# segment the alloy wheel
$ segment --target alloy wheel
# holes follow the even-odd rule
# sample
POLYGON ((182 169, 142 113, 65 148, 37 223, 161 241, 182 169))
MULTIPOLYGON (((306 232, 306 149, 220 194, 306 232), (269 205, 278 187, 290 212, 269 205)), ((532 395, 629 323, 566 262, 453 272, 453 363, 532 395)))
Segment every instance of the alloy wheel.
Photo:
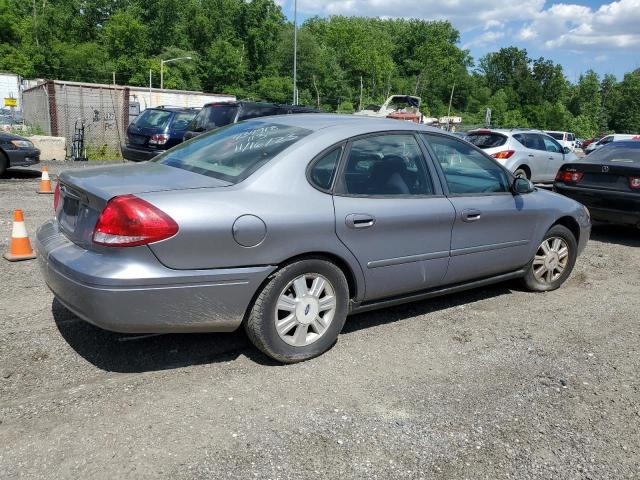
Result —
POLYGON ((335 295, 335 291, 329 280, 318 274, 304 274, 291 281, 280 293, 275 309, 275 327, 280 338, 289 345, 300 347, 306 346, 315 342, 327 331, 334 317, 337 305, 335 295))
POLYGON ((545 283, 552 283, 561 277, 566 268, 569 261, 569 248, 567 242, 563 239, 559 237, 551 237, 543 241, 539 247, 533 262, 533 269, 534 277, 539 281, 545 283))

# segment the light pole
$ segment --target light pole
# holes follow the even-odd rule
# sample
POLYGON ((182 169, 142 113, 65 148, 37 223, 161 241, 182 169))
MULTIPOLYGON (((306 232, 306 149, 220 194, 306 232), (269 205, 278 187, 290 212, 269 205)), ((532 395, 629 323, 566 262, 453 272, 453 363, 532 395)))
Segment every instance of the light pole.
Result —
POLYGON ((163 77, 164 65, 164 64, 178 61, 183 60, 192 60, 192 56, 187 56, 185 57, 179 57, 171 59, 165 60, 161 60, 160 79, 160 90, 164 89, 163 77))
POLYGON ((294 47, 293 70, 293 104, 297 105, 298 101, 297 82, 297 0, 294 0, 294 47))

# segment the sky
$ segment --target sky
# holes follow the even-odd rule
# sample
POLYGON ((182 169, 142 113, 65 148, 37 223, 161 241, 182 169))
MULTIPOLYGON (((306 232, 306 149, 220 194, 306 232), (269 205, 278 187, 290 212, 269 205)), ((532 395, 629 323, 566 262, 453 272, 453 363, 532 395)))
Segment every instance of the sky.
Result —
MULTIPOLYGON (((475 61, 487 53, 506 46, 516 46, 527 50, 531 58, 545 57, 563 65, 567 78, 575 83, 580 75, 591 68, 601 75, 612 73, 621 79, 624 73, 640 67, 640 0, 560 2, 547 2, 543 0, 335 0, 298 0, 298 22, 315 15, 326 17, 332 15, 420 18, 427 20, 449 20, 461 33, 460 47, 469 49, 475 61)), ((278 0, 288 18, 292 21, 294 0, 278 0)))

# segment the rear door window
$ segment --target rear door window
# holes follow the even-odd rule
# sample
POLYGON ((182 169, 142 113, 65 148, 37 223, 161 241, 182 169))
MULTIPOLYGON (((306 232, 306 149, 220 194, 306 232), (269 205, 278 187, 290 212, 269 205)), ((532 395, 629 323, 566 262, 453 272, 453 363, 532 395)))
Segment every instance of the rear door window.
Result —
POLYGON ((507 140, 506 136, 498 133, 490 132, 471 132, 466 136, 466 140, 478 147, 482 149, 486 149, 493 148, 501 146, 505 144, 507 140))
POLYGON ((367 196, 424 195, 433 195, 433 186, 426 170, 423 154, 416 139, 412 134, 384 134, 353 140, 344 170, 340 190, 343 194, 367 196))
POLYGON ((152 160, 163 164, 217 178, 233 183, 238 183, 286 149, 311 133, 309 129, 267 122, 253 121, 230 125, 199 136, 189 142, 183 143, 152 160))

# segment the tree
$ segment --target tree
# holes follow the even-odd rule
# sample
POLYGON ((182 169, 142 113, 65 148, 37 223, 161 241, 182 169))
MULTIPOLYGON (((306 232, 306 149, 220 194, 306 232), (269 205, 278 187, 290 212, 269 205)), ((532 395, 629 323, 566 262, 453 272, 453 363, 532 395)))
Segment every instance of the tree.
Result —
POLYGON ((632 72, 626 74, 619 86, 619 99, 615 113, 611 123, 617 133, 640 133, 640 68, 632 72))

